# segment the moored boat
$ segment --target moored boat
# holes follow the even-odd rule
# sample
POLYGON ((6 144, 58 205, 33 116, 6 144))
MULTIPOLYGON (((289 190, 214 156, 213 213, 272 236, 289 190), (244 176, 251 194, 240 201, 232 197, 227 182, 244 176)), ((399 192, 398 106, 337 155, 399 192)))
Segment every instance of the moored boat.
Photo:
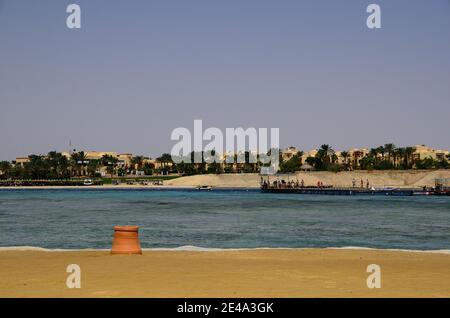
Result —
POLYGON ((200 186, 199 186, 195 189, 202 191, 210 191, 212 190, 212 186, 204 185, 200 186))

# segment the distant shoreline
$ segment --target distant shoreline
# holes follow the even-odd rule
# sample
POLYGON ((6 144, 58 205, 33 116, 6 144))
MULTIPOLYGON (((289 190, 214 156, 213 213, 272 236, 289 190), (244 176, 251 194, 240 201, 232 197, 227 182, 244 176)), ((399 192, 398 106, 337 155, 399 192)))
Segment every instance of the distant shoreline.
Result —
MULTIPOLYGON (((360 187, 361 182, 366 186, 368 180, 371 187, 380 188, 390 187, 403 188, 411 188, 434 187, 436 179, 450 179, 450 169, 442 169, 440 170, 391 170, 387 171, 379 170, 367 171, 361 170, 337 172, 318 171, 308 172, 298 172, 291 174, 283 174, 265 177, 270 181, 281 180, 304 181, 305 186, 315 186, 319 181, 326 185, 330 185, 336 187, 351 187, 354 181, 357 187, 360 187)), ((205 174, 186 176, 182 176, 162 181, 164 185, 153 185, 150 180, 148 185, 136 184, 127 184, 123 182, 117 185, 109 184, 86 186, 77 185, 59 186, 0 186, 0 190, 3 189, 172 189, 176 188, 183 189, 190 189, 202 186, 209 186, 219 189, 235 189, 239 188, 246 189, 256 189, 260 187, 261 177, 258 173, 241 173, 237 174, 205 174)))
MULTIPOLYGON (((156 190, 196 190, 198 186, 175 186, 169 185, 165 186, 157 185, 115 185, 99 185, 97 186, 10 186, 0 187, 0 191, 3 190, 156 190)), ((250 187, 232 186, 214 187, 214 190, 259 190, 259 184, 258 186, 250 187)))
MULTIPOLYGON (((405 249, 391 248, 375 248, 359 246, 327 247, 254 247, 248 248, 244 247, 240 248, 212 248, 192 246, 179 246, 181 247, 165 248, 142 248, 142 251, 147 252, 197 252, 201 253, 206 252, 217 252, 250 251, 262 251, 266 250, 283 251, 297 250, 301 251, 306 250, 343 250, 366 251, 382 251, 397 252, 412 253, 439 254, 450 255, 450 249, 430 250, 405 249)), ((110 249, 96 248, 74 249, 46 248, 31 246, 0 246, 0 253, 11 251, 21 251, 25 252, 32 251, 53 253, 58 252, 81 252, 110 251, 110 249)))

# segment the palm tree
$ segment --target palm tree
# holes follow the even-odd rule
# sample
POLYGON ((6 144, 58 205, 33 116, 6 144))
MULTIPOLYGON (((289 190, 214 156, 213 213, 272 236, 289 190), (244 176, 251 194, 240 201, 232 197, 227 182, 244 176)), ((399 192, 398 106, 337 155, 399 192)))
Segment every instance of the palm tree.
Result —
POLYGON ((395 148, 392 153, 393 162, 394 166, 397 166, 398 159, 402 157, 402 151, 400 149, 402 148, 395 148))
POLYGON ((416 148, 412 147, 406 147, 405 152, 405 163, 406 169, 408 169, 412 168, 413 163, 413 159, 412 157, 414 153, 416 150, 416 148))
POLYGON ((96 174, 101 165, 101 161, 97 159, 91 159, 87 165, 87 170, 88 174, 92 177, 95 177, 96 174))
POLYGON ((405 165, 405 160, 406 148, 400 147, 396 149, 396 155, 398 156, 399 160, 400 166, 402 166, 402 168, 407 168, 403 165, 405 165))
POLYGON ((81 176, 83 168, 90 162, 87 160, 87 156, 84 151, 79 151, 81 152, 76 152, 71 155, 70 168, 71 166, 72 170, 76 172, 76 175, 81 176))
POLYGON ((5 176, 3 177, 8 178, 10 174, 12 166, 10 162, 6 161, 1 161, 0 164, 0 175, 5 176))
POLYGON ((334 164, 338 161, 338 155, 337 157, 336 153, 333 153, 330 158, 331 158, 331 163, 334 164))
POLYGON ((134 156, 136 157, 132 157, 131 162, 133 169, 137 170, 141 170, 143 166, 144 161, 144 157, 142 156, 134 156))
POLYGON ((373 156, 371 157, 377 158, 377 157, 379 153, 379 148, 371 148, 368 155, 373 156))
POLYGON ((44 156, 40 155, 31 155, 27 158, 29 158, 29 162, 25 165, 25 169, 27 172, 31 177, 33 179, 37 180, 48 179, 50 172, 50 168, 49 163, 44 156))
POLYGON ((300 167, 303 163, 302 160, 302 159, 304 155, 304 152, 302 151, 298 151, 296 155, 298 156, 299 160, 300 167))
POLYGON ((388 160, 391 160, 392 156, 394 153, 396 147, 395 146, 393 143, 387 143, 389 144, 385 144, 384 147, 385 152, 388 154, 388 160))
POLYGON ((411 147, 404 147, 406 148, 401 147, 396 149, 396 152, 399 158, 402 159, 403 157, 403 169, 408 169, 412 168, 413 162, 413 161, 412 157, 417 148, 411 147))
POLYGON ((364 153, 358 150, 357 150, 353 152, 353 169, 356 169, 357 168, 359 164, 359 160, 360 158, 363 154, 364 153))
POLYGON ((386 153, 387 152, 384 146, 380 146, 378 147, 377 148, 378 152, 381 156, 381 159, 384 160, 386 153))
POLYGON ((115 173, 118 161, 118 158, 110 155, 103 155, 101 159, 101 164, 107 168, 107 172, 109 173, 111 177, 113 177, 115 173))
POLYGON ((348 168, 348 164, 349 152, 345 151, 342 151, 341 154, 340 154, 343 159, 344 166, 347 171, 348 168))
POLYGON ((76 175, 78 171, 78 154, 79 153, 75 152, 71 154, 69 163, 70 173, 71 177, 76 175))
POLYGON ((47 158, 46 158, 49 164, 51 172, 54 175, 58 178, 66 177, 69 164, 67 157, 55 151, 52 151, 48 153, 47 158))
MULTIPOLYGON (((156 161, 160 163, 164 167, 162 168, 166 168, 166 166, 173 162, 171 154, 167 153, 163 153, 160 157, 156 158, 156 161)), ((202 155, 202 159, 203 161, 203 157, 202 155)))
POLYGON ((332 161, 333 155, 335 155, 335 151, 327 144, 323 144, 318 151, 318 152, 316 155, 317 158, 321 160, 324 167, 328 166, 332 161))

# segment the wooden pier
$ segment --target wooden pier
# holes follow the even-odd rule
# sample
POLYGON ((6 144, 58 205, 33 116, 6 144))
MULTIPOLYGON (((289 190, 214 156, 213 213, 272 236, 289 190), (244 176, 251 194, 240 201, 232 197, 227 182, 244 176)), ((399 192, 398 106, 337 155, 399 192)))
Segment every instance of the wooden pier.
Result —
POLYGON ((344 188, 322 187, 310 187, 288 188, 260 187, 262 192, 273 193, 290 193, 305 194, 328 195, 375 195, 398 196, 410 196, 414 195, 417 190, 411 189, 377 189, 355 188, 344 188))
MULTIPOLYGON (((366 187, 358 187, 354 185, 351 187, 335 187, 331 185, 325 185, 320 181, 317 182, 317 186, 304 185, 303 179, 300 183, 298 180, 295 182, 287 176, 287 181, 279 178, 283 176, 278 176, 276 180, 270 183, 269 176, 261 176, 261 191, 268 193, 291 193, 304 194, 327 195, 373 195, 396 196, 450 196, 450 179, 436 179, 435 186, 433 187, 412 188, 390 187, 379 188, 369 187, 369 181, 366 182, 366 187)), ((360 185, 364 185, 362 181, 360 185)))

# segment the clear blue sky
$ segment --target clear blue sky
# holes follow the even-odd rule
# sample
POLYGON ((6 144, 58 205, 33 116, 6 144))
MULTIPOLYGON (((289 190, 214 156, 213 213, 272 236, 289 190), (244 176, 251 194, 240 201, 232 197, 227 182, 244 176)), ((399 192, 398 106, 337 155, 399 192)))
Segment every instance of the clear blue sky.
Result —
POLYGON ((307 150, 328 142, 336 149, 376 145, 393 142, 399 145, 426 144, 441 148, 450 148, 450 0, 433 0, 359 1, 355 0, 303 1, 272 0, 170 1, 0 0, 0 160, 29 154, 68 150, 70 139, 76 149, 130 152, 154 156, 171 149, 170 132, 177 127, 192 127, 194 119, 202 119, 207 127, 279 127, 281 146, 294 145, 307 150), (65 8, 70 3, 80 4, 82 9, 82 30, 67 30, 65 8), (376 2, 382 7, 382 30, 369 30, 366 26, 366 6, 376 2))

